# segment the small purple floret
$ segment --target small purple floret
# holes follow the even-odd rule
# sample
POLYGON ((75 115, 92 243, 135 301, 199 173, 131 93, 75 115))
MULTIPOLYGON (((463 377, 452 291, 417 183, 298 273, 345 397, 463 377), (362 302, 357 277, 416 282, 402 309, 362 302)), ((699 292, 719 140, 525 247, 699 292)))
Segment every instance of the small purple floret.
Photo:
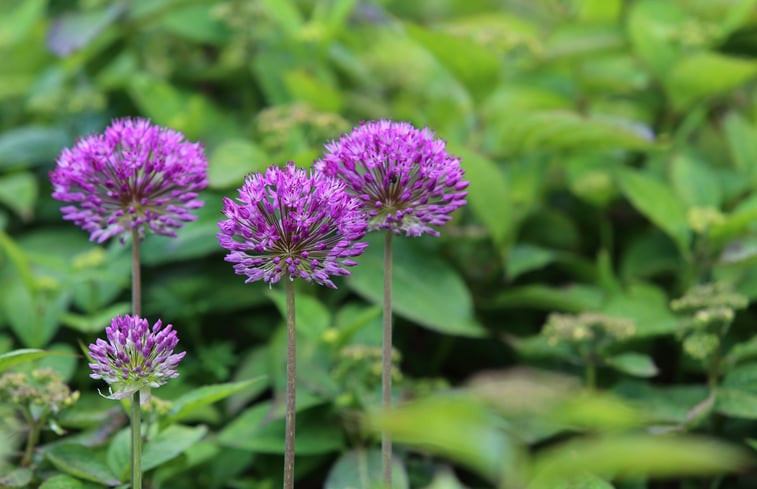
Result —
POLYGON ((381 120, 363 123, 351 132, 326 145, 326 152, 321 160, 315 163, 315 168, 345 181, 348 190, 361 200, 364 210, 369 215, 369 230, 386 229, 398 234, 404 232, 406 236, 419 236, 423 234, 438 236, 439 232, 431 226, 440 226, 449 221, 452 212, 466 203, 468 181, 464 181, 459 159, 446 152, 446 142, 434 137, 434 133, 427 128, 419 130, 408 123, 381 120))
POLYGON ((137 228, 140 238, 144 237, 146 227, 158 234, 175 237, 175 231, 185 222, 197 219, 189 212, 202 206, 203 202, 197 199, 199 191, 207 187, 207 163, 201 144, 186 141, 181 133, 151 124, 147 119, 126 119, 113 120, 103 134, 96 134, 80 139, 72 149, 64 148, 57 160, 57 167, 50 174, 55 199, 73 204, 61 209, 64 219, 70 220, 90 233, 90 240, 101 243, 116 235, 123 241, 132 228, 137 228))
POLYGON ((240 189, 237 201, 225 197, 223 213, 227 219, 220 221, 218 238, 220 245, 230 251, 224 260, 233 263, 236 274, 248 276, 246 283, 261 280, 273 285, 286 275, 291 280, 298 278, 335 288, 330 277, 348 275, 347 267, 356 263, 345 258, 359 256, 368 244, 359 241, 367 232, 367 224, 358 200, 346 193, 344 183, 319 172, 309 172, 297 168, 290 162, 285 168, 271 167, 263 174, 257 173, 249 175, 240 189))
POLYGON ((89 345, 89 355, 93 362, 88 365, 92 369, 91 379, 102 379, 110 385, 111 393, 108 397, 114 399, 130 397, 136 391, 142 392, 149 398, 149 388, 156 388, 166 383, 168 379, 178 377, 178 373, 175 369, 181 359, 185 356, 186 351, 174 355, 173 350, 178 344, 178 337, 170 324, 164 328, 160 319, 151 327, 146 319, 125 315, 114 318, 106 331, 108 342, 98 338, 95 343, 89 345))

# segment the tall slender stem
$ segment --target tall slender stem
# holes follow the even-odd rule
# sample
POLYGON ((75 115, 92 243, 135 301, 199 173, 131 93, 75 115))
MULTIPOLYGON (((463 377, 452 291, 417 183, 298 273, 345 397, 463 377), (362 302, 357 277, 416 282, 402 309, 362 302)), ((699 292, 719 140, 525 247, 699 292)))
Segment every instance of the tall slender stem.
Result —
POLYGON ((131 401, 131 474, 132 482, 131 489, 142 489, 141 452, 141 419, 140 394, 137 390, 133 395, 131 401))
POLYGON ((295 438, 296 420, 295 416, 296 398, 296 339, 295 316, 295 305, 294 284, 292 280, 286 280, 287 324, 287 377, 286 400, 286 421, 284 475, 284 489, 294 489, 295 438))
POLYGON ((35 448, 39 440, 40 428, 40 424, 30 416, 26 416, 29 424, 27 436, 27 440, 24 454, 21 463, 21 467, 28 467, 31 463, 35 448))
POLYGON ((140 262, 139 239, 137 228, 132 228, 132 314, 135 316, 141 316, 141 273, 140 262))
MULTIPOLYGON (((390 409, 392 401, 391 391, 392 381, 392 231, 387 231, 385 236, 384 257, 384 292, 383 315, 383 338, 382 361, 382 403, 384 410, 390 409)), ((392 447, 390 435, 384 430, 382 438, 383 482, 386 489, 392 488, 392 447)))

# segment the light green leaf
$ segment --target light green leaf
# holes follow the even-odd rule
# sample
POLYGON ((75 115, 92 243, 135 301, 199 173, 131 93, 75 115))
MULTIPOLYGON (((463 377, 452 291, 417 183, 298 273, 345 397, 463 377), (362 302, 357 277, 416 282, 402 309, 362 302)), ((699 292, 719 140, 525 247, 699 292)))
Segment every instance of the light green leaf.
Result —
POLYGON ((672 183, 678 198, 689 207, 706 207, 719 208, 722 198, 722 194, 718 177, 708 165, 701 161, 687 155, 678 155, 672 161, 670 165, 672 183))
POLYGON ((612 489, 615 487, 605 480, 591 473, 585 473, 585 474, 574 476, 562 481, 559 481, 549 486, 549 489, 612 489))
POLYGON ((292 100, 303 101, 317 110, 335 113, 341 111, 343 104, 343 99, 340 91, 331 84, 315 77, 307 71, 301 68, 295 68, 284 73, 283 80, 292 100))
POLYGON ((674 105, 683 108, 703 99, 728 92, 742 85, 757 75, 757 63, 748 59, 732 57, 713 52, 699 52, 685 57, 674 64, 665 79, 667 90, 673 101, 674 105))
POLYGON ((104 330, 110 323, 111 319, 118 315, 127 314, 131 308, 131 303, 125 302, 121 302, 112 305, 101 311, 91 314, 84 315, 70 312, 63 314, 60 319, 64 325, 83 333, 96 333, 104 330))
POLYGON ((161 17, 159 25, 169 31, 193 42, 220 45, 228 41, 231 36, 227 23, 213 15, 213 5, 189 5, 187 6, 173 9, 167 14, 161 17))
MULTIPOLYGON (((331 325, 331 314, 327 307, 324 305, 315 297, 303 294, 300 294, 295 296, 295 323, 297 331, 307 337, 315 340, 319 340, 324 331, 331 325)), ((279 290, 270 289, 267 294, 272 300, 282 316, 286 321, 287 314, 286 297, 285 293, 279 290)))
POLYGON ((21 172, 0 176, 0 203, 6 205, 24 220, 28 220, 32 218, 34 207, 37 200, 38 192, 37 181, 31 173, 27 172, 21 172))
POLYGON ((48 164, 55 159, 61 149, 69 142, 67 134, 63 129, 55 127, 31 126, 24 126, 4 132, 0 135, 0 169, 15 166, 31 166, 37 164, 48 164))
POLYGON ((221 400, 231 395, 246 389, 265 380, 263 376, 257 378, 239 382, 210 385, 202 386, 195 389, 173 401, 172 406, 163 424, 170 424, 181 420, 191 415, 194 411, 221 400))
POLYGON ((563 287, 554 287, 538 284, 515 287, 511 287, 497 295, 491 305, 496 307, 513 308, 532 308, 549 311, 554 310, 569 312, 579 312, 599 309, 604 299, 604 292, 597 287, 580 284, 574 284, 563 287))
POLYGON ((31 482, 33 473, 32 471, 26 468, 18 468, 0 477, 0 487, 5 488, 21 488, 26 487, 31 482))
POLYGON ((743 116, 737 112, 733 111, 726 116, 723 123, 724 135, 727 141, 732 160, 735 167, 742 171, 747 172, 754 179, 757 175, 757 130, 754 125, 743 116))
MULTIPOLYGON (((484 330, 473 317, 473 307, 471 295, 462 279, 449 265, 408 238, 393 237, 393 308, 394 312, 428 328, 444 333, 465 336, 481 336, 484 330)), ((383 233, 372 233, 366 239, 370 244, 364 254, 357 258, 359 265, 352 270, 348 283, 359 294, 378 304, 383 303, 383 233)))
POLYGON ((263 171, 270 163, 265 152, 252 142, 241 139, 228 139, 214 149, 209 158, 208 177, 210 188, 223 189, 239 185, 247 174, 258 171, 263 171))
POLYGON ((519 243, 514 246, 508 254, 506 262, 506 275, 509 280, 512 280, 524 273, 531 271, 540 269, 552 263, 556 260, 556 251, 527 243, 519 243))
POLYGON ((628 352, 611 357, 607 359, 606 363, 610 366, 621 372, 638 377, 653 377, 657 375, 658 370, 652 358, 643 354, 632 352, 628 352))
POLYGON ((110 441, 106 455, 106 461, 108 466, 113 473, 118 475, 121 480, 128 480, 131 460, 131 432, 130 428, 124 428, 117 433, 110 441))
POLYGON ((68 443, 63 443, 52 447, 45 452, 45 456, 56 468, 73 476, 102 484, 108 486, 115 486, 120 484, 120 481, 115 477, 106 464, 102 461, 100 457, 88 448, 78 444, 68 443))
POLYGON ((82 483, 77 479, 65 474, 58 474, 47 479, 40 485, 39 489, 82 489, 83 487, 82 483))
POLYGON ((682 48, 669 40, 681 26, 689 20, 688 16, 676 3, 653 0, 640 0, 631 5, 628 17, 628 31, 634 50, 658 76, 662 76, 677 59, 682 48))
POLYGON ((691 236, 689 229, 686 210, 682 202, 673 196, 668 187, 656 179, 638 170, 625 169, 618 173, 619 184, 623 192, 633 206, 641 213, 672 238, 684 255, 688 254, 688 249, 691 236))
POLYGON ((757 419, 757 393, 755 393, 735 388, 718 388, 715 409, 719 413, 731 417, 749 419, 757 419))
POLYGON ((667 297, 665 291, 654 285, 641 283, 637 283, 611 296, 601 311, 609 316, 622 317, 632 320, 635 326, 634 338, 640 338, 674 333, 678 325, 678 319, 670 310, 667 297))
POLYGON ((17 365, 43 357, 52 353, 39 349, 19 349, 0 355, 0 372, 1 372, 17 365))
POLYGON ((297 6, 296 2, 289 0, 262 0, 261 5, 264 10, 282 29, 289 37, 296 37, 304 22, 303 17, 297 6))
POLYGON ((148 471, 180 455, 186 450, 201 439, 207 431, 207 427, 203 426, 198 426, 190 427, 178 425, 172 425, 162 431, 155 437, 149 440, 143 447, 142 464, 143 471, 148 471))
MULTIPOLYGON (((323 489, 377 489, 382 486, 383 464, 381 450, 365 450, 357 448, 341 455, 331 468, 328 474, 323 489)), ((400 459, 392 458, 392 489, 409 489, 408 477, 404 465, 400 459)))

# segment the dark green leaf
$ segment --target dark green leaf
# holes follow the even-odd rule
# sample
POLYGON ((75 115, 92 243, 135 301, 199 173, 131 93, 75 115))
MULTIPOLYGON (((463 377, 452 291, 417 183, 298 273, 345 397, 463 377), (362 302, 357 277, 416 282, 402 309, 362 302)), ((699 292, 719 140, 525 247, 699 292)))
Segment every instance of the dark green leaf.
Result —
POLYGON ((110 486, 115 486, 120 484, 119 480, 115 477, 106 464, 102 461, 100 456, 82 445, 70 443, 65 443, 56 445, 45 452, 46 457, 56 468, 73 476, 110 486))
POLYGON ((56 158, 62 147, 68 144, 69 140, 65 131, 56 127, 30 126, 23 126, 0 134, 0 168, 15 166, 29 166, 43 163, 48 165, 56 158))
MULTIPOLYGON (((258 171, 263 171, 271 163, 264 151, 252 142, 241 139, 229 139, 214 149, 209 158, 208 177, 210 188, 221 189, 239 185, 247 174, 258 171)), ((232 199, 237 195, 230 195, 232 199)))
POLYGON ((150 470, 178 456, 201 439, 207 431, 206 426, 200 426, 190 427, 178 425, 172 425, 162 431, 155 437, 149 440, 143 447, 142 463, 142 467, 144 471, 150 470))
MULTIPOLYGON (((324 489, 374 489, 382 485, 383 465, 381 450, 364 450, 359 448, 347 452, 341 455, 331 468, 324 484, 324 489)), ((392 458, 392 489, 409 489, 408 477, 403 464, 398 458, 392 458)))
POLYGON ((192 415, 194 411, 216 402, 265 380, 265 377, 257 377, 259 378, 238 382, 210 385, 203 386, 195 389, 173 401, 172 406, 164 422, 167 424, 174 423, 192 415))
POLYGON ((0 176, 0 202, 12 210, 24 220, 28 220, 32 218, 35 204, 37 200, 38 189, 36 180, 32 174, 27 172, 21 172, 0 176))

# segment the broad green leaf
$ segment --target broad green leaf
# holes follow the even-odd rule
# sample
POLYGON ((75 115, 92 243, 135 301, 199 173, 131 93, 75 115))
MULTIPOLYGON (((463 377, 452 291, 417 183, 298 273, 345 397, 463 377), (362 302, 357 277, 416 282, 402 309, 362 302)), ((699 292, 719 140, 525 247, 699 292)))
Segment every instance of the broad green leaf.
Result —
POLYGON ((168 13, 160 18, 159 25, 168 31, 193 42, 221 45, 229 40, 231 33, 226 23, 212 14, 213 5, 189 5, 184 7, 173 9, 168 13))
MULTIPOLYGON (((257 453, 283 454, 284 450, 285 421, 279 413, 272 414, 270 403, 266 402, 255 405, 248 409, 225 427, 219 435, 218 439, 221 444, 257 453)), ((340 430, 336 428, 335 424, 324 419, 324 411, 320 409, 309 409, 311 405, 298 391, 297 408, 297 439, 295 450, 298 455, 314 455, 334 452, 343 449, 344 443, 340 430)))
POLYGON ((746 59, 727 56, 714 52, 699 52, 685 57, 673 65, 665 79, 668 92, 676 106, 683 108, 703 99, 728 92, 742 85, 757 75, 757 62, 746 59))
MULTIPOLYGON (((209 158, 208 174, 209 186, 214 189, 223 189, 239 185, 247 174, 258 171, 262 171, 271 163, 264 151, 252 142, 242 139, 228 139, 214 149, 209 158)), ((235 199, 235 195, 230 197, 235 199)))
POLYGON ((620 276, 626 281, 636 281, 640 279, 644 279, 664 273, 674 273, 682 266, 682 258, 675 245, 665 234, 657 230, 652 231, 629 238, 629 242, 625 244, 625 253, 621 256, 620 269, 620 276))
POLYGON ((513 247, 507 255, 506 264, 506 275, 509 280, 513 280, 524 273, 531 271, 540 269, 552 263, 556 260, 556 251, 527 243, 519 243, 513 247))
POLYGON ((143 471, 148 471, 180 455, 190 447, 199 441, 207 433, 207 427, 203 426, 198 426, 190 427, 179 425, 172 425, 162 431, 156 436, 148 441, 143 447, 142 466, 143 471))
POLYGON ((72 343, 52 343, 45 348, 49 354, 35 360, 34 365, 35 368, 51 368, 59 374, 64 382, 70 382, 76 372, 81 352, 76 350, 72 343))
POLYGON ((682 202, 674 196, 666 185, 649 175, 637 170, 626 169, 618 173, 619 184, 623 192, 632 205, 642 214, 671 237, 684 255, 688 253, 688 249, 691 236, 688 225, 686 210, 682 202))
POLYGON ((229 396, 226 402, 227 412, 234 414, 238 413, 241 409, 247 405, 250 400, 258 396, 266 389, 270 387, 271 382, 268 376, 269 366, 268 348, 262 347, 253 348, 249 350, 240 363, 231 380, 238 382, 242 382, 249 379, 254 380, 250 387, 229 396))
POLYGON ((722 386, 757 393, 757 363, 753 362, 749 362, 730 369, 722 380, 722 386))
POLYGON ((600 310, 609 316, 624 317, 633 321, 635 326, 634 338, 640 338, 675 333, 679 320, 670 310, 667 297, 664 291, 656 286, 642 283, 637 283, 611 296, 600 310))
MULTIPOLYGON (((314 297, 303 294, 295 294, 295 325, 298 332, 314 340, 318 340, 324 332, 331 324, 331 315, 327 307, 314 297)), ((286 320, 287 314, 286 295, 283 291, 270 289, 267 294, 272 300, 276 306, 284 320, 286 320)))
POLYGON ((8 2, 0 8, 0 49, 17 43, 26 37, 32 28, 40 19, 44 18, 48 0, 26 0, 22 2, 8 2))
POLYGON ((588 58, 599 56, 607 52, 614 52, 624 47, 625 42, 623 33, 619 26, 610 24, 578 24, 568 23, 554 31, 547 42, 544 56, 548 60, 561 60, 587 57, 588 58))
POLYGON ((724 356, 724 363, 726 367, 730 367, 746 360, 757 359, 757 336, 753 336, 748 340, 742 341, 733 345, 724 356))
POLYGON ((58 474, 60 475, 55 475, 45 480, 39 487, 39 489, 83 489, 82 483, 77 479, 65 474, 58 474))
POLYGON ((643 411, 614 395, 588 391, 584 393, 575 393, 571 396, 567 397, 561 402, 553 403, 548 409, 545 415, 548 420, 570 429, 577 429, 603 432, 625 430, 643 425, 646 419, 643 411))
POLYGON ((88 448, 82 445, 71 443, 61 443, 45 451, 45 456, 55 467, 64 472, 73 476, 108 486, 116 486, 121 483, 114 475, 106 464, 102 461, 100 456, 88 448))
POLYGON ((166 424, 174 423, 192 415, 194 411, 221 400, 231 395, 246 389, 257 383, 264 381, 266 377, 257 377, 259 378, 238 382, 210 385, 202 386, 195 389, 173 401, 172 407, 167 414, 167 418, 163 422, 166 424))
POLYGON ((666 477, 690 475, 709 475, 738 470, 749 462, 746 454, 734 446, 712 439, 690 436, 619 435, 572 440, 538 453, 531 470, 533 477, 531 488, 546 488, 561 480, 581 475, 587 472, 619 479, 645 477, 666 477))
POLYGON ((717 176, 708 165, 701 161, 687 155, 678 155, 671 161, 671 179, 675 191, 679 199, 689 207, 706 207, 719 208, 722 198, 722 193, 717 176))
POLYGON ((608 365, 621 372, 638 377, 653 377, 657 375, 658 370, 652 358, 647 355, 633 352, 629 352, 610 357, 605 361, 608 365))
POLYGON ((738 169, 748 173, 752 179, 757 178, 757 129, 743 116, 737 112, 733 111, 725 117, 723 127, 725 136, 734 166, 738 169))
POLYGON ((4 132, 0 134, 0 169, 15 166, 30 166, 43 163, 48 165, 56 158, 62 147, 68 144, 69 140, 67 134, 63 129, 56 127, 32 126, 23 126, 4 132))
POLYGON ((68 327, 83 333, 96 333, 104 330, 110 323, 111 319, 118 315, 127 314, 131 308, 131 303, 127 302, 119 302, 93 314, 84 315, 70 312, 63 314, 60 319, 63 324, 68 327))
POLYGON ((613 22, 617 20, 621 12, 623 5, 621 0, 583 0, 579 5, 579 18, 585 21, 594 22, 613 22))
POLYGON ((503 467, 512 468, 516 454, 504 432, 499 430, 500 423, 494 415, 479 402, 461 396, 453 397, 438 396, 407 403, 388 412, 375 412, 368 417, 366 421, 369 428, 376 433, 386 431, 392 438, 395 443, 409 445, 431 453, 451 458, 472 469, 491 480, 496 480, 503 472, 503 467))
POLYGON ((50 354, 50 352, 38 349, 19 349, 0 355, 0 372, 1 372, 17 365, 43 357, 50 354))
MULTIPOLYGON (((324 489, 376 489, 382 486, 383 464, 381 451, 376 449, 368 450, 357 448, 342 454, 330 469, 324 485, 324 489)), ((392 458, 392 489, 409 489, 408 477, 403 463, 398 458, 392 458)))
POLYGON ((648 421, 656 423, 670 423, 678 426, 690 422, 693 408, 707 402, 709 394, 707 387, 703 385, 688 385, 654 386, 639 380, 621 381, 613 390, 642 409, 648 421))
POLYGON ((494 86, 502 65, 498 55, 472 40, 433 30, 406 22, 405 27, 409 35, 421 44, 428 50, 461 82, 466 86, 474 98, 480 98, 487 94, 494 86))
POLYGON ((343 103, 343 99, 341 93, 333 85, 315 77, 310 73, 301 68, 297 68, 284 73, 283 80, 292 100, 302 101, 308 104, 317 110, 328 112, 338 112, 342 109, 343 103))
POLYGON ((290 38, 296 37, 304 22, 301 12, 299 11, 296 3, 292 0, 262 0, 261 5, 263 9, 282 29, 290 38))
POLYGON ((662 76, 678 58, 682 49, 678 44, 671 42, 671 38, 679 28, 689 20, 685 12, 674 2, 668 2, 656 0, 639 0, 630 6, 628 17, 628 31, 634 50, 658 76, 662 76))
POLYGON ((124 428, 111 438, 106 454, 106 462, 111 471, 115 474, 122 480, 128 480, 131 460, 131 432, 130 428, 124 428))
POLYGON ((489 307, 518 308, 532 308, 549 311, 556 310, 567 312, 580 312, 600 309, 604 299, 604 294, 602 290, 596 287, 582 284, 574 284, 563 287, 552 287, 540 284, 511 287, 499 293, 493 300, 489 307))
POLYGON ((4 175, 0 175, 0 203, 6 205, 24 220, 30 220, 33 216, 34 207, 37 200, 38 192, 37 181, 31 173, 25 172, 20 172, 4 175))
POLYGON ((584 473, 586 474, 579 475, 559 481, 554 484, 550 485, 549 489, 613 489, 614 486, 602 478, 590 473, 584 473))
POLYGON ((757 419, 757 393, 735 388, 718 388, 715 406, 715 410, 721 414, 732 417, 750 419, 757 419))
POLYGON ((11 287, 8 293, 0 296, 0 306, 4 311, 12 330, 21 341, 24 346, 32 348, 44 347, 54 336, 60 325, 59 319, 67 308, 70 300, 68 292, 63 290, 31 292, 17 281, 15 286, 11 287))
POLYGON ((502 172, 493 161, 473 151, 463 148, 451 147, 452 152, 461 158, 461 166, 465 172, 465 177, 470 183, 467 200, 476 216, 488 229, 494 242, 501 247, 511 238, 515 225, 509 189, 509 185, 502 172))
POLYGON ((0 487, 5 488, 21 488, 26 487, 31 482, 33 474, 32 471, 26 468, 18 468, 0 477, 0 487))
MULTIPOLYGON (((449 265, 433 254, 426 251, 408 238, 394 237, 392 241, 393 251, 393 301, 392 306, 395 313, 439 332, 464 336, 481 336, 484 330, 473 317, 473 307, 471 295, 462 279, 449 265)), ((359 265, 352 270, 348 282, 352 289, 368 299, 379 304, 383 303, 383 240, 383 233, 373 233, 366 238, 370 244, 363 255, 357 258, 359 265)))

